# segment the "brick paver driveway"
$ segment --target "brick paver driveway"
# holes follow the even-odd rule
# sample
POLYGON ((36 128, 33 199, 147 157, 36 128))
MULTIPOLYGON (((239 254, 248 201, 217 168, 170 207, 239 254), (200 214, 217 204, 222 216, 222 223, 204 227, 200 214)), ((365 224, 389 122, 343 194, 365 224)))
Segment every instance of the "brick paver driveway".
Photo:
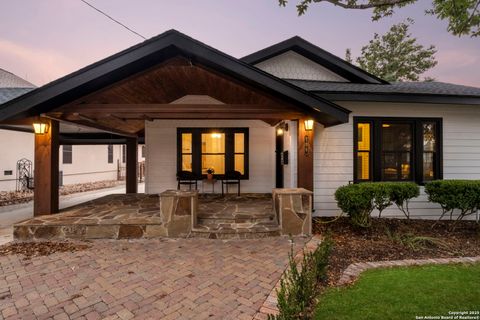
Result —
MULTIPOLYGON (((113 240, 94 241, 91 248, 81 251, 55 254, 27 259, 20 255, 0 256, 0 318, 11 319, 128 319, 251 319, 278 280, 286 265, 290 244, 286 237, 261 239, 224 241, 200 239, 173 239, 125 241, 113 240)), ((299 250, 304 243, 304 239, 296 239, 295 250, 299 250)))

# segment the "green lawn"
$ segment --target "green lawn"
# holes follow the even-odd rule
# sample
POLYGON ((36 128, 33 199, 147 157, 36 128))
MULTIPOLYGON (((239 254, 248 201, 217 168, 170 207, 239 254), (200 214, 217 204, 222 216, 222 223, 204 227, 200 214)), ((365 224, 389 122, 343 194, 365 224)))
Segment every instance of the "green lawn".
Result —
POLYGON ((371 320, 380 319, 415 319, 415 316, 433 316, 448 315, 448 311, 480 311, 480 264, 473 265, 434 265, 371 270, 364 272, 354 286, 346 288, 330 288, 320 296, 320 304, 316 306, 315 319, 367 319, 371 320))

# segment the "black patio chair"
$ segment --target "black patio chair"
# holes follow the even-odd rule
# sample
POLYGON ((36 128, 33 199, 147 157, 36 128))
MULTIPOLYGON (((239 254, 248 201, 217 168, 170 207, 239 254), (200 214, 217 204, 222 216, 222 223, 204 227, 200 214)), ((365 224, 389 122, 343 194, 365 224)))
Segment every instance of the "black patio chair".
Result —
POLYGON ((240 196, 240 184, 241 176, 242 174, 238 171, 229 171, 224 174, 221 179, 222 189, 222 197, 224 194, 224 184, 226 187, 226 192, 228 195, 228 186, 231 185, 238 185, 238 196, 240 196))
POLYGON ((187 171, 181 171, 177 172, 177 180, 178 184, 177 185, 177 189, 180 190, 181 185, 188 185, 190 190, 192 189, 192 185, 194 185, 196 191, 198 188, 198 183, 197 185, 198 178, 193 172, 187 171))

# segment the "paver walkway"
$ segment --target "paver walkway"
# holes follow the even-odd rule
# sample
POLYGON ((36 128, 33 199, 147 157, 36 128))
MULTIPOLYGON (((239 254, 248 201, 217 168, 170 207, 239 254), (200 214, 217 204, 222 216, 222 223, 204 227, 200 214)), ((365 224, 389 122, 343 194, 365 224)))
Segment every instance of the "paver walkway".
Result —
MULTIPOLYGON (((124 240, 98 240, 91 243, 92 247, 83 251, 60 253, 27 259, 20 255, 0 256, 0 318, 11 319, 170 319, 252 319, 280 277, 286 266, 290 249, 289 239, 284 237, 262 239, 225 241, 202 239, 164 239, 128 241, 124 240)), ((306 239, 295 238, 295 250, 300 250, 306 239)))

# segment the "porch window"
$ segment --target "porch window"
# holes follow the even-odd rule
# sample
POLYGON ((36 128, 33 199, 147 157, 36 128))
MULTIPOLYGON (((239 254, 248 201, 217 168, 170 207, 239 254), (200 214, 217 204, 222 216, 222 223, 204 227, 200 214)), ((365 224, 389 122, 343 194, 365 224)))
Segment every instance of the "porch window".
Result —
POLYGON ((177 131, 177 142, 178 146, 177 163, 177 170, 193 172, 202 177, 206 177, 208 169, 213 169, 215 175, 222 175, 229 171, 239 171, 244 179, 248 179, 248 128, 179 128, 177 131))
POLYGON ((440 144, 441 126, 441 119, 405 118, 372 118, 356 117, 354 121, 355 130, 354 137, 354 182, 369 181, 414 181, 420 184, 432 180, 442 178, 441 165, 441 148, 440 144))
POLYGON ((107 161, 109 164, 113 163, 113 145, 108 145, 107 148, 107 161))
POLYGON ((72 145, 63 145, 62 150, 62 154, 63 164, 72 164, 73 159, 72 154, 73 153, 72 149, 72 145))

